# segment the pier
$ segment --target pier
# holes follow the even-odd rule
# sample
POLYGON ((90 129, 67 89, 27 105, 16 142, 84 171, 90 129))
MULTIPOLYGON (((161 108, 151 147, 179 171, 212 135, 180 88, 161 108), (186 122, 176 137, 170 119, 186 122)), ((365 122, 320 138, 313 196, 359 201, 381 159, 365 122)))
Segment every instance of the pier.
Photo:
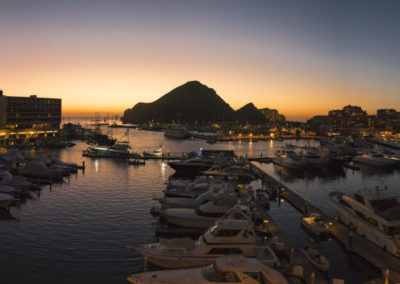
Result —
POLYGON ((328 224, 330 232, 348 251, 359 255, 382 271, 382 279, 376 280, 383 284, 386 276, 390 282, 388 283, 396 283, 400 282, 400 259, 384 250, 355 232, 351 231, 344 225, 335 218, 327 214, 278 181, 273 178, 251 162, 248 163, 254 174, 265 183, 279 190, 279 195, 301 213, 304 215, 314 212, 320 214, 321 220, 327 224, 328 224))

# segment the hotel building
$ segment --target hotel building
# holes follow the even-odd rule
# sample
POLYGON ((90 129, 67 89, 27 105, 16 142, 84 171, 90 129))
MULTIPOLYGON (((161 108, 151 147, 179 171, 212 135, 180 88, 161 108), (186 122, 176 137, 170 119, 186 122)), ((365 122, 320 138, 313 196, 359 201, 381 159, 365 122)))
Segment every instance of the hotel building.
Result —
POLYGON ((58 132, 61 121, 61 99, 47 98, 40 98, 34 95, 27 97, 4 96, 2 90, 0 90, 0 138, 12 138, 46 136, 49 134, 53 135, 58 132))

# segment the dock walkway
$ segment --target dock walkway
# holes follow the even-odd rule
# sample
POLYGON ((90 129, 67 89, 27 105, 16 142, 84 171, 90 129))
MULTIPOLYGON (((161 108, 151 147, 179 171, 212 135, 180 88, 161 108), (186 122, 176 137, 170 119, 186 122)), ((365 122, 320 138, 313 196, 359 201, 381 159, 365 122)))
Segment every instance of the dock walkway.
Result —
POLYGON ((359 255, 371 263, 382 271, 383 278, 389 268, 389 280, 393 283, 400 283, 400 258, 397 257, 385 251, 381 248, 354 232, 350 232, 350 230, 336 219, 322 211, 300 196, 276 180, 252 163, 249 163, 252 169, 253 173, 265 183, 276 188, 280 188, 280 196, 283 198, 295 208, 303 214, 313 212, 319 213, 321 217, 321 220, 328 224, 331 234, 350 251, 359 255))

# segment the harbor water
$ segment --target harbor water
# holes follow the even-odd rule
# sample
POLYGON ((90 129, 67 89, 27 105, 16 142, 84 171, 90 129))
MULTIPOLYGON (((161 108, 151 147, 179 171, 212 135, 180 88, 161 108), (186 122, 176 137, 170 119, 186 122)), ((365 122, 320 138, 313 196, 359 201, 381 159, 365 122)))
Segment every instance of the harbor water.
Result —
MULTIPOLYGON (((149 212, 150 208, 158 204, 152 198, 161 192, 173 171, 164 160, 148 160, 144 166, 128 165, 126 160, 82 157, 82 151, 88 147, 85 142, 75 141, 76 145, 70 148, 39 152, 34 154, 56 154, 61 160, 80 164, 85 161, 86 169, 66 178, 64 183, 46 186, 31 199, 10 210, 13 220, 0 220, 0 284, 33 283, 128 283, 125 279, 128 271, 139 272, 143 265, 143 260, 138 254, 126 248, 127 245, 143 244, 156 241, 154 234, 157 220, 149 212)), ((342 191, 347 193, 358 190, 371 189, 382 183, 388 186, 390 192, 400 195, 400 172, 396 170, 382 170, 374 168, 363 167, 358 171, 339 169, 332 169, 319 172, 303 172, 289 171, 271 163, 260 165, 262 169, 310 202, 333 216, 337 215, 329 201, 328 195, 330 191, 342 191)), ((173 140, 165 138, 162 132, 142 131, 131 129, 128 135, 133 150, 139 153, 155 150, 162 145, 164 150, 174 155, 180 155, 184 152, 197 151, 201 148, 206 149, 230 149, 243 156, 271 155, 287 141, 231 142, 221 142, 211 145, 202 140, 173 140)), ((347 283, 361 283, 369 279, 379 276, 379 271, 356 255, 347 253, 334 239, 315 245, 331 262, 331 276, 345 279, 347 283)), ((296 246, 302 247, 310 242, 310 238, 300 226, 300 214, 285 202, 273 202, 270 213, 296 246)), ((122 138, 126 129, 114 128, 111 135, 122 138)), ((318 146, 318 141, 300 141, 289 141, 298 145, 309 143, 318 146)))

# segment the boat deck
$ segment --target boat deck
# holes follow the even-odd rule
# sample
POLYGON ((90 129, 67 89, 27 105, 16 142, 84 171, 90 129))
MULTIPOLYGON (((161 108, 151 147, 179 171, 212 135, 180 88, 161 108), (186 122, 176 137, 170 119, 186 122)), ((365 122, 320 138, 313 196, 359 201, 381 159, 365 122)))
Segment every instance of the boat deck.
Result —
POLYGON ((330 233, 341 243, 345 246, 347 250, 359 255, 381 270, 383 278, 388 268, 389 270, 389 280, 395 283, 400 282, 400 258, 397 257, 385 251, 381 248, 354 232, 350 235, 350 230, 344 225, 336 219, 322 211, 300 196, 279 182, 274 179, 255 165, 249 162, 254 173, 254 174, 265 182, 277 188, 282 188, 279 195, 304 215, 306 210, 309 212, 316 212, 320 214, 321 220, 330 225, 329 226, 330 233))

